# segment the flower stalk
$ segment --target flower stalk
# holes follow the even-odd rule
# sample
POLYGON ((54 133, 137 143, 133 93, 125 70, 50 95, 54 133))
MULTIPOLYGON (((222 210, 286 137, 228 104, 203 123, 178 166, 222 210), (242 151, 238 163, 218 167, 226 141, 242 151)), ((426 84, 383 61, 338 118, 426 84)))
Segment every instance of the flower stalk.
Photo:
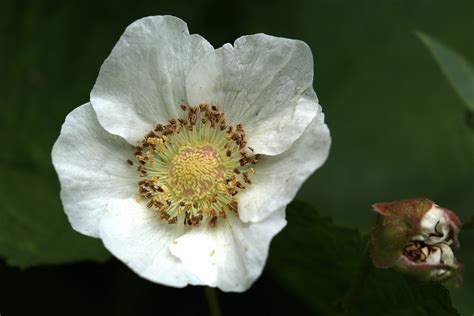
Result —
POLYGON ((213 316, 221 316, 222 314, 221 312, 219 303, 216 289, 212 287, 205 287, 205 293, 209 309, 210 315, 213 316))

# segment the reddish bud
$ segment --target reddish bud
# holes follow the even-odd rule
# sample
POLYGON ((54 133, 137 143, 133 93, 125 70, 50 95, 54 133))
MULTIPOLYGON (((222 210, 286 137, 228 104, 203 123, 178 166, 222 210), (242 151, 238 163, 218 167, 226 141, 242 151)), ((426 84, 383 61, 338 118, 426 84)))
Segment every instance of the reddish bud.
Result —
POLYGON ((461 223, 458 217, 452 212, 440 207, 430 200, 425 198, 420 198, 387 203, 377 203, 372 206, 379 215, 371 235, 371 257, 375 266, 381 268, 393 268, 401 272, 412 275, 422 280, 440 282, 447 280, 454 274, 459 275, 460 265, 454 256, 452 247, 459 247, 458 236, 461 223))

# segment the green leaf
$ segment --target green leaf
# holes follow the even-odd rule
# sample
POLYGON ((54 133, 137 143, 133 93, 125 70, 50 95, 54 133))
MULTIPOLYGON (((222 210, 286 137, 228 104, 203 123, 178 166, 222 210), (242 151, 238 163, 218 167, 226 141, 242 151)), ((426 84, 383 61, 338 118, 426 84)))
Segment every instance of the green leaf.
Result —
MULTIPOLYGON (((301 202, 294 202, 287 209, 288 226, 274 239, 269 260, 269 266, 275 277, 299 296, 318 313, 325 315, 333 315, 343 313, 342 309, 344 297, 351 287, 361 265, 367 258, 360 258, 365 255, 366 241, 357 230, 337 226, 328 219, 320 216, 316 210, 301 202)), ((375 269, 370 263, 362 279, 359 288, 354 291, 354 296, 347 309, 351 312, 346 315, 458 315, 451 303, 448 291, 442 285, 421 283, 390 270, 375 269)))
POLYGON ((440 67, 456 91, 466 104, 471 111, 474 111, 474 69, 470 63, 462 56, 434 38, 422 32, 415 32, 417 36, 428 49, 434 57, 440 67))

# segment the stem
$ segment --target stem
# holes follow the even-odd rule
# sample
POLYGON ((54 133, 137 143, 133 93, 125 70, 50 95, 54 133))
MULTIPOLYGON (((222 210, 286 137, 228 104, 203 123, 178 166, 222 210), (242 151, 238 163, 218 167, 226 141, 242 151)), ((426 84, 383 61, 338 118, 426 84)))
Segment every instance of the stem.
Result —
POLYGON ((212 316, 221 316, 221 311, 219 305, 217 294, 217 292, 214 288, 210 287, 206 287, 205 290, 206 298, 208 303, 210 314, 212 316))
POLYGON ((345 295, 342 301, 342 314, 347 315, 350 311, 351 305, 352 305, 358 293, 361 289, 370 269, 372 265, 370 258, 370 238, 362 255, 359 263, 358 268, 350 286, 345 295))

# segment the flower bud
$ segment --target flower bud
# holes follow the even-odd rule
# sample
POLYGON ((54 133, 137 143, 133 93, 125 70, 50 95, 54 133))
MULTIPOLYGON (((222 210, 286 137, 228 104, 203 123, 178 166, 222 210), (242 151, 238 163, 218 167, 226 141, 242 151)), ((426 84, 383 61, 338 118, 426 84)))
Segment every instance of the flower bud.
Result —
POLYGON ((440 207, 430 200, 425 198, 420 198, 387 203, 377 203, 372 206, 379 215, 371 235, 371 255, 374 265, 379 268, 393 268, 398 271, 412 275, 421 280, 439 282, 445 281, 454 274, 459 275, 460 265, 455 258, 452 247, 459 247, 458 235, 461 224, 460 220, 453 212, 440 207))

